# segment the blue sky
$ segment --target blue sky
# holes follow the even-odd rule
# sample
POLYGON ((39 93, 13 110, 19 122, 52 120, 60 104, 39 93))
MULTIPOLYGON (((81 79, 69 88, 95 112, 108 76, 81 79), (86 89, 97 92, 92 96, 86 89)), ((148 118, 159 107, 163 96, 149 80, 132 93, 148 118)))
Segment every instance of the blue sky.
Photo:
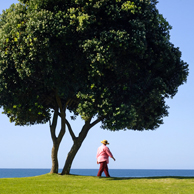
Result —
MULTIPOLYGON (((173 28, 171 31, 171 42, 177 47, 179 47, 182 53, 182 59, 189 64, 189 74, 187 83, 179 87, 179 91, 175 97, 166 101, 170 108, 168 117, 164 118, 164 124, 154 131, 147 131, 139 132, 130 130, 126 131, 112 132, 101 129, 99 124, 92 128, 75 158, 73 163, 72 168, 96 168, 100 167, 96 163, 96 155, 97 147, 101 145, 100 140, 107 139, 110 143, 109 147, 117 161, 110 160, 109 168, 122 169, 194 169, 194 139, 194 126, 194 93, 193 89, 194 81, 194 70, 193 63, 194 41, 193 37, 194 31, 194 14, 193 10, 194 4, 194 0, 181 1, 183 0, 160 0, 157 7, 173 28)), ((13 125, 5 115, 0 114, 0 168, 51 168, 51 154, 52 142, 50 136, 50 132, 48 123, 44 125, 37 125, 29 127, 17 127, 13 125)), ((69 149, 72 144, 71 138, 67 132, 61 144, 59 152, 59 167, 62 169, 69 149)), ((12 3, 17 3, 17 0, 0 0, 0 14, 3 9, 9 8, 12 3)), ((79 130, 83 124, 81 119, 71 124, 78 134, 79 130)))

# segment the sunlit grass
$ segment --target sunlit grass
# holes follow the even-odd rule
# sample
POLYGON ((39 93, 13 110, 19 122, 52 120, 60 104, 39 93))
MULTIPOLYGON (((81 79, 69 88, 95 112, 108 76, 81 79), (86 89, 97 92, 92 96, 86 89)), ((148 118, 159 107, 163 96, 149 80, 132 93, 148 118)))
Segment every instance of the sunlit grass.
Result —
POLYGON ((194 193, 194 177, 190 178, 172 177, 140 178, 103 178, 88 176, 78 176, 70 175, 66 176, 45 174, 41 176, 22 178, 4 178, 0 179, 0 194, 44 194, 54 194, 58 193, 63 194, 75 193, 82 194, 99 194, 103 194, 107 193, 112 194, 157 194, 190 194, 194 193))

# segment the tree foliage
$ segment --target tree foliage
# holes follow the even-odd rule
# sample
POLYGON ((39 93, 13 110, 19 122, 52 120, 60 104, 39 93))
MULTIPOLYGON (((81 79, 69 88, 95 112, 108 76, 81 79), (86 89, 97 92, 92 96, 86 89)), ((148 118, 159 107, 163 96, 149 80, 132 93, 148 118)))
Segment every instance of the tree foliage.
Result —
POLYGON ((169 31, 171 27, 156 8, 156 0, 68 0, 64 1, 60 0, 20 0, 19 4, 13 5, 0 16, 0 104, 12 122, 18 125, 27 125, 48 122, 51 117, 51 110, 57 111, 59 116, 68 109, 76 116, 80 115, 86 122, 95 117, 102 123, 102 128, 114 131, 125 129, 142 130, 155 129, 161 124, 163 117, 168 115, 168 107, 165 103, 165 98, 172 97, 177 93, 179 86, 185 82, 188 74, 188 65, 181 58, 181 52, 170 41, 169 31))
POLYGON ((46 122, 50 117, 49 110, 55 107, 52 98, 55 98, 56 91, 65 104, 68 99, 77 98, 77 103, 73 108, 74 114, 80 114, 85 120, 96 115, 102 118, 103 127, 113 130, 124 129, 152 129, 161 124, 162 117, 167 115, 164 97, 174 96, 177 91, 178 86, 186 80, 187 72, 187 66, 181 59, 181 53, 169 40, 169 24, 158 12, 155 6, 156 1, 85 1, 81 0, 69 1, 42 1, 37 0, 33 1, 20 1, 25 4, 12 5, 10 9, 3 13, 1 19, 1 103, 11 120, 21 125, 46 122))

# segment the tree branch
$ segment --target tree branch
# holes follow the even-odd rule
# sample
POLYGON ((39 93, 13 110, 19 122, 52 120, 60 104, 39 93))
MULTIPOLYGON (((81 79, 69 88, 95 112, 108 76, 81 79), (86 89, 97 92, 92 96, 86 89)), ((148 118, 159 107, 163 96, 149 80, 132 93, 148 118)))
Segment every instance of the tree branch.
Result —
POLYGON ((64 135, 66 130, 65 129, 65 124, 62 118, 61 119, 61 129, 59 133, 58 137, 57 141, 58 139, 58 143, 60 143, 64 135))
POLYGON ((58 106, 60 110, 61 122, 61 129, 57 139, 58 143, 60 143, 65 133, 65 127, 66 121, 65 123, 66 118, 64 117, 66 117, 65 110, 63 110, 62 105, 61 99, 60 98, 57 94, 56 92, 56 99, 58 106))
POLYGON ((57 138, 55 133, 57 122, 58 117, 58 113, 57 108, 54 112, 53 119, 52 120, 52 124, 50 120, 49 121, 50 129, 51 133, 51 137, 53 141, 56 141, 57 138))
POLYGON ((75 135, 72 129, 70 124, 66 118, 65 120, 66 124, 68 128, 68 129, 73 141, 75 141, 77 137, 75 135))
POLYGON ((94 122, 93 121, 90 125, 90 129, 91 128, 95 125, 101 121, 101 118, 96 119, 94 122))

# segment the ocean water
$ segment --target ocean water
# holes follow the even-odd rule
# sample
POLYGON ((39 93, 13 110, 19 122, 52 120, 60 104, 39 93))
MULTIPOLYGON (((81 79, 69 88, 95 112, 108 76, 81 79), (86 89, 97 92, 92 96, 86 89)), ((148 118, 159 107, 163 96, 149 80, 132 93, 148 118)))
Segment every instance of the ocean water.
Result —
MULTIPOLYGON (((170 176, 175 177, 179 176, 184 177, 194 177, 194 170, 172 170, 148 169, 109 169, 110 176, 113 177, 163 177, 170 176)), ((10 178, 31 177, 46 174, 50 172, 50 169, 0 169, 0 178, 10 178)), ((71 169, 70 173, 75 175, 92 176, 96 176, 98 171, 98 169, 71 169)), ((102 176, 105 176, 103 172, 102 176)), ((58 171, 61 172, 61 170, 58 171)))

